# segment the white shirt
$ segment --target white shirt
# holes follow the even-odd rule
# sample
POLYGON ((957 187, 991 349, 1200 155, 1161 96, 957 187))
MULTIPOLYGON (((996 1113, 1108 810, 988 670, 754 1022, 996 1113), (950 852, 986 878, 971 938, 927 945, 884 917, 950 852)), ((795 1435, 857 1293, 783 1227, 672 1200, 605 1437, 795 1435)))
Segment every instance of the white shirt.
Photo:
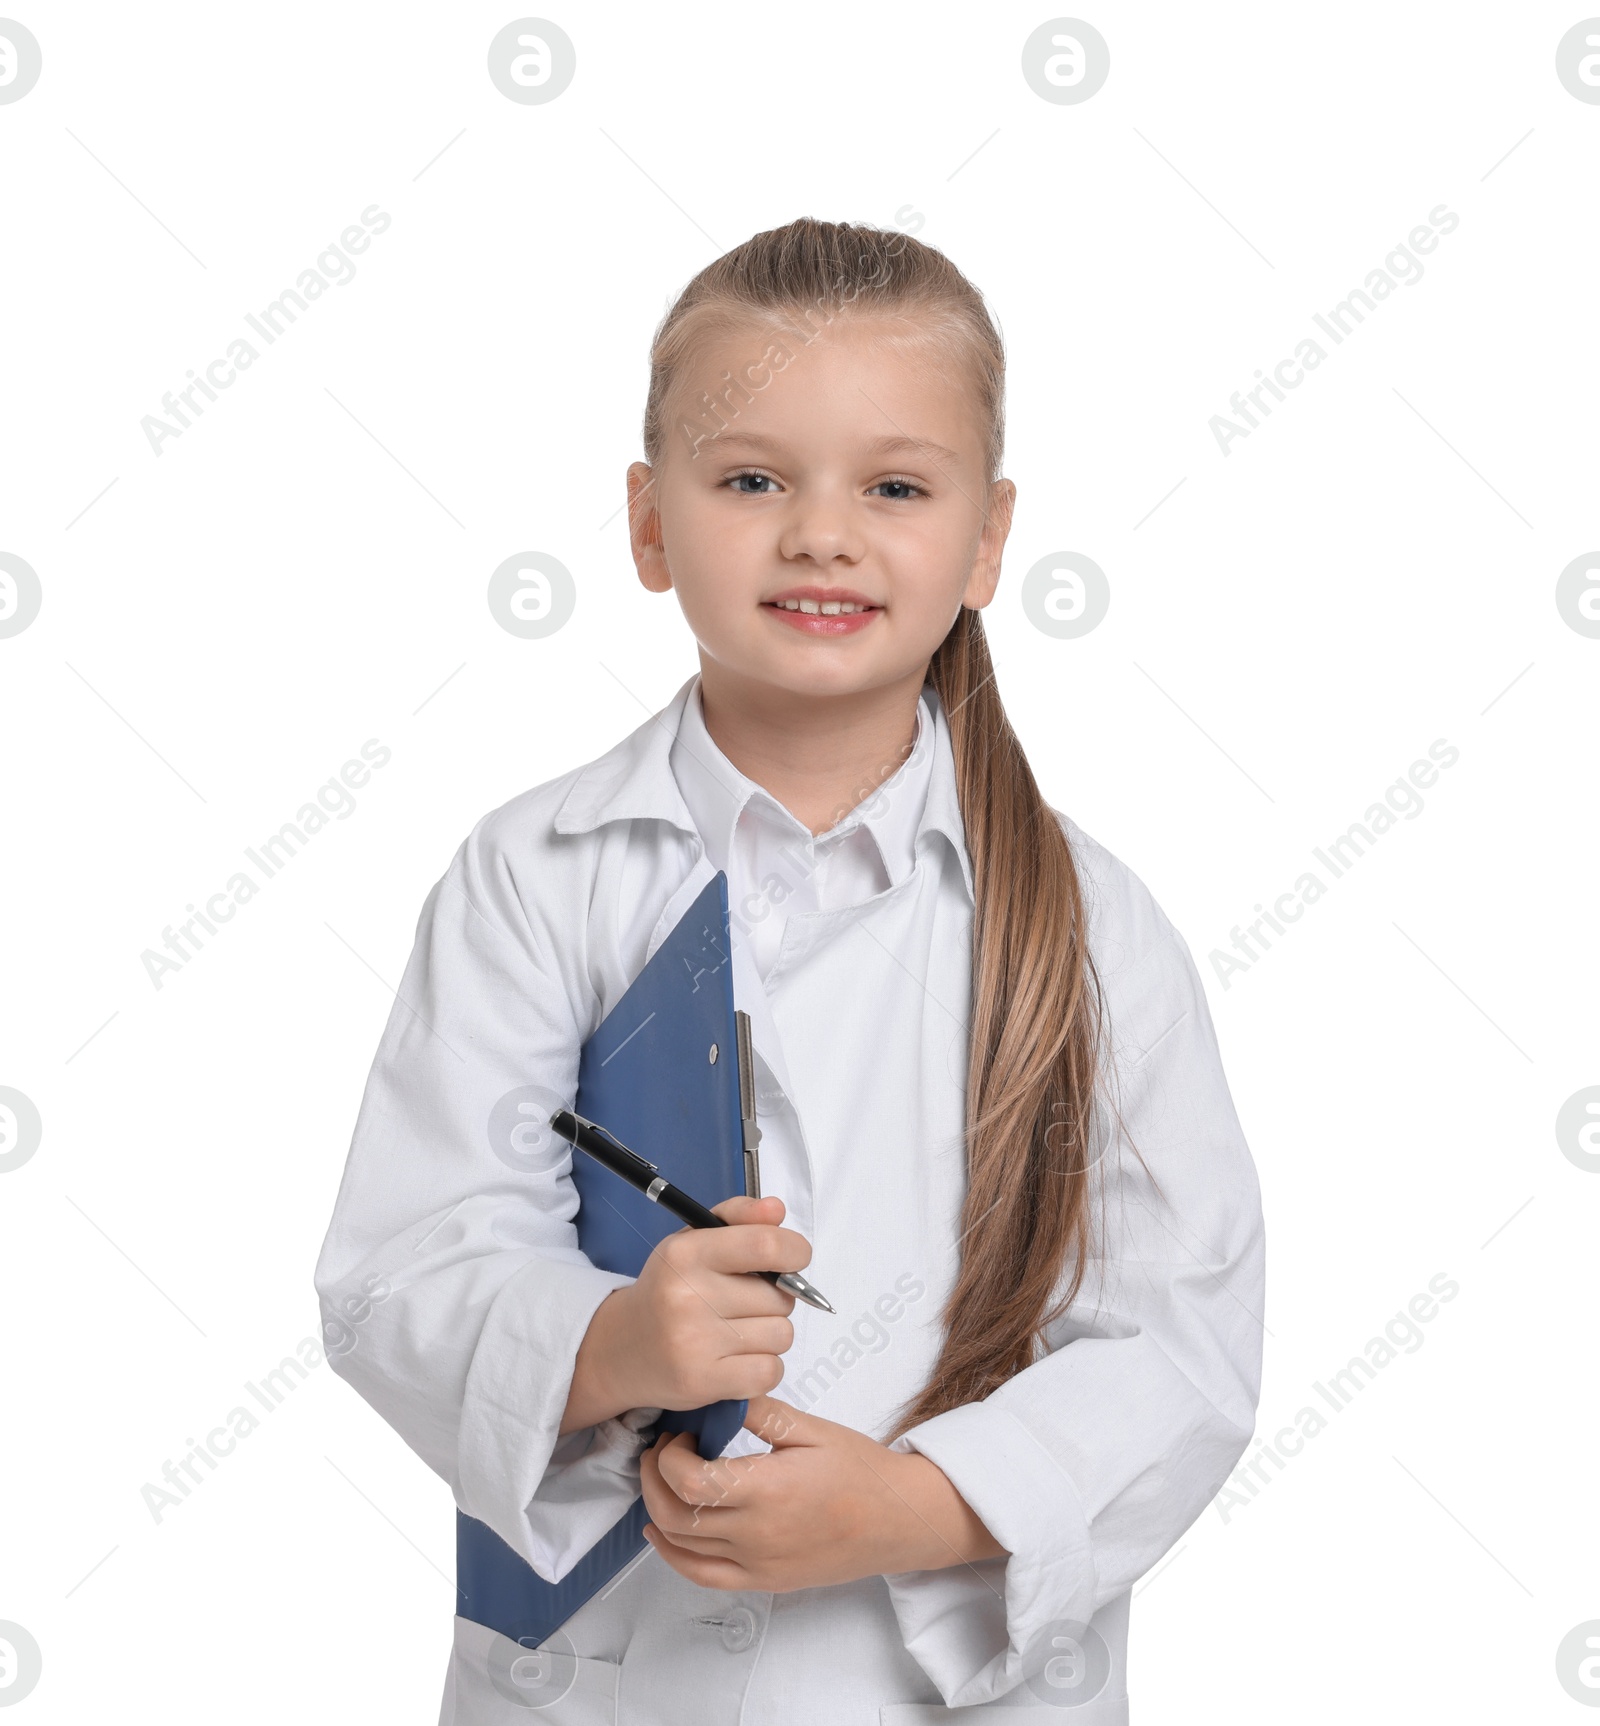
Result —
MULTIPOLYGON (((315 1282, 328 1322, 380 1286, 334 1366, 451 1486, 461 1507, 493 1528, 548 1580, 558 1580, 637 1498, 645 1409, 558 1437, 577 1350, 598 1303, 631 1278, 596 1269, 576 1247, 570 1148, 554 1136, 534 1163, 495 1148, 509 1098, 529 1090, 547 1115, 575 1095, 579 1049, 719 866, 729 864, 736 1002, 753 1020, 763 1193, 780 1195, 835 1315, 796 1302, 780 1400, 880 1438, 935 1363, 966 1182, 962 1152, 973 896, 947 721, 931 687, 923 690, 914 752, 875 796, 814 842, 826 865, 778 903, 774 849, 810 836, 733 766, 705 733, 694 675, 664 709, 595 761, 524 793, 479 821, 424 904, 412 956, 373 1065, 315 1282)), ((910 1429, 891 1448, 921 1451, 945 1472, 1006 1553, 982 1562, 779 1593, 702 1589, 649 1550, 546 1644, 572 1653, 573 1686, 544 1720, 707 1726, 921 1726, 955 1707, 1063 1726, 1064 1627, 1110 1672, 1071 1726, 1124 1726, 1129 1593, 1209 1503, 1249 1442, 1260 1385, 1264 1248, 1259 1192, 1190 950, 1134 873, 1056 810, 1075 850, 1121 1078, 1121 1114, 1166 1202, 1118 1137, 1101 1162, 1105 1253, 1038 1360, 991 1395, 910 1429)), ((482 1726, 530 1717, 490 1680, 524 1650, 459 1617, 440 1726, 482 1726)), ((766 1448, 745 1431, 726 1454, 766 1448)))
POLYGON ((680 728, 669 752, 669 765, 703 841, 712 867, 728 873, 731 934, 748 941, 758 974, 767 982, 791 911, 831 910, 857 904, 889 888, 910 869, 934 762, 932 707, 938 700, 929 687, 917 705, 914 744, 908 759, 824 833, 816 836, 769 792, 743 775, 717 746, 705 726, 698 677, 694 693, 685 703, 680 728))

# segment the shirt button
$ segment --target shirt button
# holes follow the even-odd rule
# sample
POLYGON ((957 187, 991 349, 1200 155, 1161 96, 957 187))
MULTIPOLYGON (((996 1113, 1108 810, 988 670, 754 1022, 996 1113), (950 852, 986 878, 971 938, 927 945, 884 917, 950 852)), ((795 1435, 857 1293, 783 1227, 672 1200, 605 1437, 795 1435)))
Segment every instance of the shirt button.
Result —
POLYGON ((740 1652, 749 1646, 755 1635, 756 1622, 753 1614, 747 1607, 739 1606, 722 1619, 721 1634, 725 1648, 731 1652, 740 1652))

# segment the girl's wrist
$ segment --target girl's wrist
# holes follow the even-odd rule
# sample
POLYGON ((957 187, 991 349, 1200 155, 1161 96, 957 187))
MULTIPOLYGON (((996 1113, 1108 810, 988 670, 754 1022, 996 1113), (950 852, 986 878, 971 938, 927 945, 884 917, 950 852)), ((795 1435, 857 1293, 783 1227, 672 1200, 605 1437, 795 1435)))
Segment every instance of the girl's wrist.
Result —
POLYGON ((617 1322, 622 1315, 623 1299, 630 1285, 612 1290, 596 1308, 577 1352, 565 1410, 558 1430, 560 1437, 619 1415, 634 1406, 615 1383, 610 1370, 616 1351, 617 1322))
POLYGON ((885 1451, 895 1464, 890 1483, 903 1508, 901 1549, 908 1562, 899 1562, 896 1571, 934 1570, 1009 1555, 937 1465, 921 1453, 885 1451))

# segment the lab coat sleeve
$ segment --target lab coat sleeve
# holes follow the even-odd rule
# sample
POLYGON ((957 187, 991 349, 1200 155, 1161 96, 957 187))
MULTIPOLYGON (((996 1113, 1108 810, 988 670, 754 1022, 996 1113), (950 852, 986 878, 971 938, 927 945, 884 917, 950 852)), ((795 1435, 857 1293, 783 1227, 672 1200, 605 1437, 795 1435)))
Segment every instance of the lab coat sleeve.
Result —
POLYGON ((984 1399, 941 1414, 901 1434, 889 1448, 923 1454, 940 1467, 1006 1552, 1001 1558, 885 1577, 904 1643, 950 1707, 990 1702, 1043 1671, 1054 1635, 1086 1623, 1154 1566, 1218 1491, 1250 1440, 1260 1388, 1264 1257, 1259 1185, 1226 1082, 1204 991, 1188 948, 1135 877, 1125 888, 1131 909, 1107 955, 1137 957, 1114 973, 1107 993, 1120 1072, 1122 1121, 1165 1195, 1159 1198, 1120 1134, 1109 1130, 1100 1166, 1105 1261, 1047 1335, 1048 1352, 984 1399))
POLYGON ((559 1581, 639 1495, 639 1430, 661 1411, 640 1409, 558 1438, 579 1345, 600 1302, 634 1278, 596 1269, 577 1247, 570 1147, 547 1127, 549 1114, 574 1098, 581 1034, 574 1005, 591 992, 575 968, 585 909, 558 903, 567 867, 535 854, 524 873, 554 882, 550 896, 520 889, 508 858, 507 813, 502 810, 478 823, 424 903, 410 956, 365 1087, 338 1197, 314 1275, 330 1363, 452 1488, 459 1507, 491 1528, 548 1581, 559 1581), (579 931, 554 938, 551 925, 579 931))

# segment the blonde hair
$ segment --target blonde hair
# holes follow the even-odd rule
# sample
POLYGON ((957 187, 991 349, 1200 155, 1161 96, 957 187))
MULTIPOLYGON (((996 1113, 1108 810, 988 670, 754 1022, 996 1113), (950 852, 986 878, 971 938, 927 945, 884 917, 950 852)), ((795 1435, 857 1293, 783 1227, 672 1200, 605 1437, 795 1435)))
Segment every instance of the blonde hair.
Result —
MULTIPOLYGON (((966 363, 974 386, 974 407, 985 432, 986 477, 991 483, 1000 476, 1004 437, 1004 354, 1001 339, 976 290, 943 254, 898 231, 804 219, 756 236, 709 264, 687 284, 658 328, 651 350, 651 375, 644 416, 643 441, 647 462, 657 466, 666 443, 668 403, 689 353, 706 335, 753 324, 764 326, 779 346, 814 341, 830 321, 853 308, 872 316, 903 319, 908 334, 945 340, 966 363)), ((734 389, 749 396, 748 384, 735 379, 720 400, 735 414, 734 389)))
MULTIPOLYGON (((1073 852, 1062 823, 1044 801, 1000 700, 980 614, 965 605, 927 668, 950 727, 959 799, 973 871, 972 1001, 965 1129, 968 1186, 962 1214, 959 1273, 941 1317, 944 1335, 933 1373, 883 1441, 953 1408, 982 1399, 1035 1361, 1048 1326, 1075 1300, 1095 1246, 1090 1191, 1101 1119, 1097 1097, 1106 1045, 1103 994, 1087 940, 1087 913, 1073 852), (1054 1309, 1046 1306, 1064 1275, 1065 1291, 1054 1309)), ((781 341, 815 339, 817 323, 851 312, 894 319, 948 342, 969 370, 986 443, 987 481, 999 479, 1003 451, 1004 349, 978 289, 940 252, 898 231, 804 218, 751 238, 705 267, 682 291, 655 333, 643 430, 646 457, 654 467, 665 449, 670 401, 694 344, 711 331, 762 324, 781 341)), ((731 388, 709 405, 737 412, 731 388)))

